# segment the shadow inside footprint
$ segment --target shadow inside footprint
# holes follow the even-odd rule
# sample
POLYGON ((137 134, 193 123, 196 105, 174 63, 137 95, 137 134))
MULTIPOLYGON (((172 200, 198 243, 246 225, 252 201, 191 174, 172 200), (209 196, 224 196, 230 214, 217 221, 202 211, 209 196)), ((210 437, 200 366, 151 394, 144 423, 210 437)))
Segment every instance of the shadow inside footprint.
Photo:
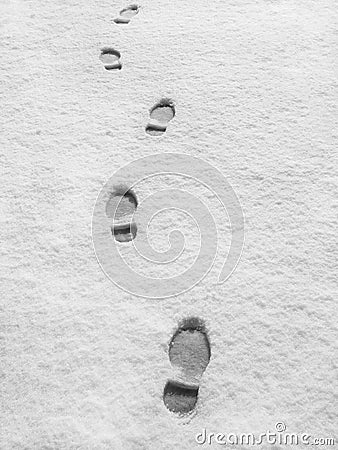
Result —
POLYGON ((200 380, 209 362, 211 354, 210 345, 204 324, 199 318, 191 317, 183 321, 173 336, 169 345, 169 358, 172 365, 179 373, 178 380, 171 380, 167 382, 164 390, 163 399, 166 407, 171 411, 183 414, 190 411, 195 407, 197 400, 200 380))
POLYGON ((139 6, 135 4, 133 4, 121 10, 118 18, 114 19, 115 24, 128 24, 132 18, 133 17, 139 12, 139 6))
POLYGON ((156 136, 162 135, 166 130, 169 122, 174 118, 175 114, 175 109, 172 101, 167 99, 162 99, 159 103, 152 108, 150 112, 150 120, 146 128, 146 131, 149 135, 156 136))
POLYGON ((122 242, 128 242, 134 239, 137 233, 137 225, 132 221, 134 213, 138 204, 135 194, 130 189, 123 187, 117 187, 110 197, 106 205, 106 216, 113 221, 111 228, 112 234, 117 241, 122 242))
POLYGON ((121 56, 120 52, 117 51, 112 48, 104 47, 106 48, 101 49, 100 59, 104 66, 106 70, 113 70, 117 69, 120 70, 122 69, 122 65, 120 61, 121 56))

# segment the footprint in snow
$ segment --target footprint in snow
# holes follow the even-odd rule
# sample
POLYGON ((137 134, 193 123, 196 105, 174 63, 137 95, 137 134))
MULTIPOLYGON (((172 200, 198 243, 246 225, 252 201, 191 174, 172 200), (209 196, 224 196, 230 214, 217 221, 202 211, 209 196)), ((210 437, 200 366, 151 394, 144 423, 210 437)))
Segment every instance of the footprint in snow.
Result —
POLYGON ((175 109, 172 101, 168 99, 163 99, 153 107, 150 111, 150 119, 148 124, 146 127, 146 133, 153 136, 159 136, 163 134, 166 130, 169 122, 174 118, 175 114, 175 109))
POLYGON ((122 69, 122 65, 120 61, 121 55, 118 51, 112 48, 108 47, 103 47, 105 48, 101 49, 100 59, 104 66, 106 70, 113 70, 117 69, 120 70, 122 69))
POLYGON ((167 382, 164 389, 163 400, 166 407, 171 411, 180 414, 185 414, 191 412, 195 407, 197 402, 200 380, 209 362, 211 354, 210 345, 204 324, 199 318, 192 317, 184 320, 172 337, 169 347, 169 357, 171 364, 178 374, 172 379, 167 382))
POLYGON ((115 24, 128 24, 132 18, 133 17, 139 12, 139 6, 135 4, 133 4, 121 10, 118 18, 114 19, 115 24))
POLYGON ((111 221, 111 232, 117 242, 128 242, 133 240, 136 236, 137 230, 137 226, 135 222, 133 222, 133 215, 136 210, 138 203, 135 194, 129 189, 125 187, 118 187, 111 195, 106 205, 106 215, 111 221))

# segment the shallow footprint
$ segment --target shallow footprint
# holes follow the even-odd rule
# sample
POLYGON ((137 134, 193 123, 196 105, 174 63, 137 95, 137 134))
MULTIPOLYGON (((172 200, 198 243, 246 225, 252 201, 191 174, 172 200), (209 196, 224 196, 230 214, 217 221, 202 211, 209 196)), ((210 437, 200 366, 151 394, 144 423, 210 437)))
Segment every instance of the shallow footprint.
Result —
POLYGON ((137 207, 138 203, 135 194, 130 190, 124 187, 116 188, 111 195, 106 205, 106 214, 109 219, 113 220, 111 231, 115 239, 119 242, 128 242, 134 239, 137 233, 137 226, 132 220, 133 215, 137 207))
POLYGON ((150 120, 146 128, 147 133, 153 136, 158 136, 163 134, 166 130, 169 122, 174 118, 175 114, 175 109, 172 101, 167 99, 163 99, 151 109, 150 114, 150 120))
POLYGON ((135 4, 133 4, 121 10, 118 18, 114 19, 115 24, 128 24, 132 18, 133 17, 139 12, 139 6, 135 4))
POLYGON ((121 55, 118 51, 114 49, 109 47, 104 47, 106 48, 101 49, 100 59, 104 66, 106 70, 113 70, 117 69, 120 70, 122 69, 122 65, 120 61, 121 55))
POLYGON ((185 319, 173 336, 169 346, 169 358, 172 365, 179 373, 178 380, 168 380, 164 389, 163 400, 167 408, 173 412, 183 414, 187 413, 193 410, 197 402, 200 380, 209 362, 211 354, 209 341, 204 324, 199 318, 192 317, 192 318, 185 319))

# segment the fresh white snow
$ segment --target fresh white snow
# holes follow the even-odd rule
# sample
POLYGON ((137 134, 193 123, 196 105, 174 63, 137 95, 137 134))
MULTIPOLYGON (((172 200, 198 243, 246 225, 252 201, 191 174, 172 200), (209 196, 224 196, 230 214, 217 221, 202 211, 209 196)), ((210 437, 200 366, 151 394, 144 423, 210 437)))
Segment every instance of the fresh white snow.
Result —
MULTIPOLYGON (((128 3, 108 1, 53 0, 1 0, 1 138, 2 182, 1 211, 2 269, 2 376, 0 450, 191 450, 197 448, 223 448, 219 445, 198 445, 194 436, 204 428, 213 433, 264 433, 284 421, 289 432, 338 440, 337 427, 337 201, 337 2, 333 0, 184 0, 142 1, 139 11, 126 25, 113 23, 128 3), (135 159, 167 151, 203 158, 221 171, 238 195, 245 217, 245 243, 240 263, 225 284, 216 282, 229 241, 228 219, 202 185, 173 175, 141 183, 136 192, 139 199, 161 188, 183 186, 208 203, 221 232, 220 251, 209 274, 190 291, 169 299, 146 299, 122 291, 105 276, 96 258, 91 237, 92 212, 100 190, 116 170, 135 159), (212 355, 201 381, 196 412, 182 419, 167 410, 162 400, 164 385, 173 374, 167 348, 180 320, 191 315, 205 319, 212 355), (151 136, 145 132, 152 107, 163 98, 173 99, 176 113, 162 136, 151 136), (106 70, 100 59, 101 48, 111 47, 121 54, 122 70, 106 70)), ((153 240, 158 249, 167 247, 167 233, 178 222, 193 236, 194 224, 166 213, 153 229, 153 240)), ((262 450, 310 447, 264 444, 262 450)), ((253 447, 238 444, 237 450, 253 447)))

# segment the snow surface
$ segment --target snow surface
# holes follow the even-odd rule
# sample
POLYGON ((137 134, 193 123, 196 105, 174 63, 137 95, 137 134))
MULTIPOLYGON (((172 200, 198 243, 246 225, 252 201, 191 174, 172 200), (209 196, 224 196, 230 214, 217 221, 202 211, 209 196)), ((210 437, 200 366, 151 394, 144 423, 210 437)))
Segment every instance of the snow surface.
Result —
MULTIPOLYGON (((116 24, 112 21, 127 4, 120 2, 67 0, 1 0, 1 88, 3 95, 1 116, 2 202, 0 231, 3 244, 2 287, 2 364, 1 449, 162 450, 223 447, 197 445, 194 436, 204 428, 214 433, 263 433, 282 420, 290 432, 337 438, 337 306, 335 302, 337 265, 337 192, 336 173, 337 115, 337 2, 333 0, 280 0, 142 1, 139 13, 127 24, 116 24), (163 300, 138 298, 120 290, 104 275, 96 259, 91 238, 92 212, 100 189, 117 169, 136 158, 162 152, 178 152, 203 158, 222 171, 238 195, 245 215, 245 246, 239 266, 225 284, 217 284, 217 269, 213 269, 195 288, 179 296, 163 300), (167 347, 179 321, 192 314, 206 321, 211 347, 211 360, 202 378, 195 415, 182 419, 167 410, 162 399, 164 386, 172 373, 167 347), (150 109, 163 97, 174 100, 176 114, 161 138, 145 134, 150 109), (121 53, 122 70, 106 71, 99 58, 102 47, 112 47, 121 53)), ((284 446, 264 444, 261 449, 281 450, 284 446)), ((163 243, 163 235, 154 233, 154 242, 163 243)), ((136 195, 145 195, 140 187, 136 195)))

